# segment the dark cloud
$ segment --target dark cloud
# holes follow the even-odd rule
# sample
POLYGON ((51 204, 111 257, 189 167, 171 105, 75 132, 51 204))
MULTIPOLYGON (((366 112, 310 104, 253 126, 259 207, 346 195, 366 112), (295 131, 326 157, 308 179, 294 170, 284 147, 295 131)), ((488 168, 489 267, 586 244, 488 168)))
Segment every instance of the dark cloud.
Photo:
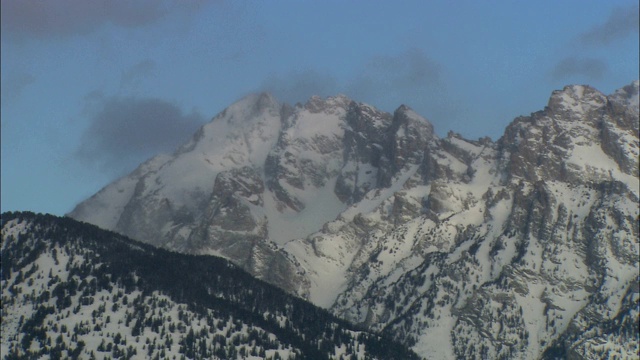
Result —
POLYGON ((431 86, 440 82, 442 69, 440 65, 418 49, 411 49, 397 56, 379 56, 374 58, 368 65, 364 76, 375 78, 385 81, 395 87, 412 89, 418 87, 431 86))
POLYGON ((4 106, 8 102, 13 101, 18 98, 24 89, 29 85, 35 81, 35 77, 28 73, 23 72, 15 73, 11 72, 3 73, 2 79, 1 90, 1 102, 4 106))
POLYGON ((433 120, 439 118, 454 118, 458 112, 458 108, 452 105, 448 98, 449 96, 446 85, 444 67, 419 49, 411 49, 395 56, 378 56, 370 60, 363 69, 347 86, 347 93, 355 99, 369 103, 388 111, 392 111, 401 104, 406 104, 412 107, 417 111, 433 120))
POLYGON ((396 56, 378 56, 373 58, 364 68, 363 72, 356 77, 347 87, 348 93, 367 101, 375 101, 380 98, 384 98, 395 95, 408 95, 429 92, 442 86, 442 66, 418 49, 411 49, 396 56))
POLYGON ((558 62, 551 72, 551 75, 554 80, 566 80, 575 77, 584 77, 590 80, 601 80, 607 72, 608 68, 606 63, 604 61, 592 58, 587 58, 567 57, 558 62))
POLYGON ((148 76, 152 74, 156 67, 155 61, 148 59, 136 64, 122 73, 121 80, 121 88, 135 87, 139 84, 141 80, 148 76))
POLYGON ((343 93, 355 100, 367 103, 386 111, 394 111, 400 104, 411 105, 417 112, 429 117, 436 127, 448 128, 451 122, 458 121, 465 109, 458 103, 452 100, 448 91, 444 67, 419 49, 410 49, 395 56, 383 55, 374 57, 362 65, 360 72, 355 73, 353 77, 340 84, 331 75, 312 70, 269 77, 263 84, 262 89, 272 92, 279 100, 291 104, 305 101, 313 95, 328 96, 343 93))
POLYGON ((53 1, 31 0, 2 0, 1 18, 3 38, 7 36, 14 38, 39 38, 66 37, 76 35, 83 35, 94 31, 106 24, 129 28, 144 26, 155 22, 172 13, 196 10, 201 1, 155 0, 116 1, 59 0, 53 1))
POLYGON ((89 117, 90 123, 81 140, 81 144, 75 154, 78 160, 95 166, 100 170, 110 174, 118 175, 130 170, 135 166, 146 159, 159 153, 170 153, 187 140, 204 122, 204 117, 197 112, 185 113, 175 104, 155 98, 115 97, 106 98, 99 93, 95 92, 87 95, 85 112, 89 117))
POLYGON ((298 102, 303 102, 313 95, 327 96, 345 93, 357 100, 368 102, 382 106, 379 100, 391 97, 399 99, 408 95, 414 96, 434 91, 443 87, 443 67, 418 49, 411 49, 396 56, 376 56, 363 65, 361 71, 343 83, 338 83, 333 76, 310 69, 300 72, 294 72, 283 75, 272 75, 264 81, 261 89, 273 93, 279 100, 291 104, 298 102))
POLYGON ((616 8, 609 16, 605 23, 597 26, 585 32, 579 36, 580 43, 584 45, 595 46, 606 46, 617 40, 639 32, 640 27, 639 4, 616 8))
POLYGON ((336 95, 338 87, 338 85, 334 78, 328 75, 320 73, 314 70, 308 70, 304 71, 291 73, 285 76, 280 76, 272 75, 263 82, 262 89, 271 93, 280 101, 291 104, 305 101, 314 95, 325 96, 336 95))

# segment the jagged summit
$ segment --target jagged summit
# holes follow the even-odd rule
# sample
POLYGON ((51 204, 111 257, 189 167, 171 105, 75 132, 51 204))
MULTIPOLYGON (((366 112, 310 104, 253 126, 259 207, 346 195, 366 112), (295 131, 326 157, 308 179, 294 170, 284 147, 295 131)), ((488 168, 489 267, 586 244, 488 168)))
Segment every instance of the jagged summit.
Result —
MULTIPOLYGON (((511 176, 521 176, 533 181, 542 180, 559 180, 584 183, 598 182, 605 179, 616 180, 629 184, 630 188, 637 194, 638 140, 638 121, 637 110, 632 99, 639 97, 637 86, 635 95, 622 89, 608 97, 591 87, 574 85, 553 92, 548 105, 544 111, 537 112, 527 117, 520 117, 508 126, 500 143, 508 153, 512 167, 511 176), (632 100, 620 102, 620 91, 624 91, 624 98, 632 100)), ((633 92, 633 84, 624 88, 633 92)))
POLYGON ((222 114, 226 113, 227 111, 244 113, 249 112, 244 118, 251 118, 251 116, 259 113, 268 109, 279 108, 280 104, 276 98, 270 92, 261 92, 259 93, 252 93, 235 102, 226 109, 224 110, 222 114))
POLYGON ((302 106, 311 112, 318 113, 326 110, 330 110, 334 108, 347 108, 353 100, 342 94, 336 96, 332 96, 325 98, 318 96, 313 96, 302 106))
POLYGON ((573 85, 552 93, 546 109, 513 120, 499 140, 472 141, 455 134, 439 139, 428 121, 403 104, 392 114, 342 96, 311 99, 295 106, 282 105, 267 94, 247 96, 218 115, 173 156, 156 158, 77 206, 71 216, 171 250, 224 256, 253 274, 332 311, 342 317, 373 330, 383 331, 414 348, 419 354, 443 358, 503 357, 532 359, 561 350, 580 357, 598 357, 601 342, 619 354, 638 353, 637 332, 614 333, 614 321, 637 321, 639 232, 637 223, 639 194, 638 81, 607 96, 590 87, 573 85))
POLYGON ((597 90, 589 86, 583 85, 572 85, 563 87, 563 90, 557 90, 553 92, 548 104, 548 110, 558 114, 560 119, 567 120, 578 120, 582 119, 590 112, 601 108, 607 101, 607 97, 597 90))
POLYGON ((640 107, 639 102, 640 84, 640 80, 635 80, 630 84, 623 87, 617 90, 610 96, 610 100, 623 105, 628 106, 630 110, 638 112, 640 107))

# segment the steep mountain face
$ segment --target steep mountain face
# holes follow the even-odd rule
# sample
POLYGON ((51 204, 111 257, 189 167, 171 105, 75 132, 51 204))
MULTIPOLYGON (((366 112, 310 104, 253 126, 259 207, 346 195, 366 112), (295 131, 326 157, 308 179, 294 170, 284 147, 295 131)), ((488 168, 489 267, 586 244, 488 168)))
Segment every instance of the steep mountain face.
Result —
POLYGON ((592 328, 604 323, 638 323, 638 138, 637 85, 631 107, 617 106, 628 102, 627 93, 619 92, 608 98, 587 87, 572 86, 554 93, 547 108, 529 117, 516 119, 497 143, 473 144, 452 136, 443 140, 441 148, 456 157, 448 169, 460 169, 442 177, 436 176, 422 184, 431 187, 429 191, 417 192, 418 187, 407 183, 373 212, 368 212, 360 223, 336 221, 338 232, 316 235, 316 241, 328 244, 365 237, 370 250, 358 253, 345 269, 348 275, 338 299, 330 305, 336 314, 393 335, 409 344, 421 355, 437 358, 538 358, 547 350, 599 357, 606 352, 628 356, 638 353, 637 327, 616 325, 601 333, 592 328), (423 195, 424 213, 395 227, 391 226, 398 196, 409 197, 416 192, 423 195))
POLYGON ((569 86, 553 93, 545 110, 513 120, 497 143, 485 138, 473 142, 451 132, 445 139, 436 136, 430 123, 403 105, 391 115, 342 96, 325 99, 314 97, 305 105, 281 106, 266 94, 248 97, 231 106, 199 131, 191 142, 171 156, 152 159, 130 175, 111 184, 80 205, 69 215, 153 244, 185 252, 222 255, 261 278, 304 297, 346 319, 397 338, 426 358, 536 358, 566 354, 586 356, 638 354, 637 327, 620 325, 638 323, 639 182, 638 173, 639 140, 638 81, 607 96, 588 86, 569 86))
POLYGON ((349 324, 312 305, 277 288, 256 279, 225 260, 209 256, 193 256, 174 253, 130 240, 120 235, 66 218, 28 213, 4 213, 2 217, 2 289, 1 354, 3 359, 67 358, 100 359, 166 359, 170 358, 213 359, 419 359, 416 355, 399 345, 379 336, 356 330, 349 324))
POLYGON ((392 177, 403 169, 418 163, 423 157, 421 147, 434 135, 431 125, 408 108, 402 106, 393 116, 364 104, 358 104, 343 96, 325 99, 314 97, 307 104, 294 107, 281 106, 268 94, 250 95, 231 106, 198 131, 192 140, 179 149, 173 156, 159 156, 142 165, 130 175, 117 181, 77 207, 69 216, 158 246, 187 253, 220 255, 230 259, 256 276, 293 292, 304 294, 308 281, 296 260, 281 248, 289 241, 303 238, 321 229, 324 224, 333 220, 351 204, 359 202, 369 191, 391 185, 392 177))

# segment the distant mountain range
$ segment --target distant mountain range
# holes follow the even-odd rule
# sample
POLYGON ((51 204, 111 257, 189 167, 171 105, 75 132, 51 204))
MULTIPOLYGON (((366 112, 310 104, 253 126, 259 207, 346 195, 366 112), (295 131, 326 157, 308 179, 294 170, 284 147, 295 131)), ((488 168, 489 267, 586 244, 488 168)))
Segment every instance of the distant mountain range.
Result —
MULTIPOLYGON (((392 115, 343 96, 325 98, 313 97, 305 104, 285 105, 266 93, 247 96, 219 114, 173 154, 155 157, 77 206, 68 216, 174 252, 222 256, 256 277, 307 300, 364 329, 395 339, 425 358, 568 358, 634 357, 638 355, 639 245, 639 81, 634 82, 607 96, 590 87, 575 85, 553 92, 545 110, 515 119, 496 142, 488 138, 469 140, 453 132, 440 139, 428 121, 403 104, 392 115)), ((193 273, 194 277, 207 281, 211 275, 193 273)))

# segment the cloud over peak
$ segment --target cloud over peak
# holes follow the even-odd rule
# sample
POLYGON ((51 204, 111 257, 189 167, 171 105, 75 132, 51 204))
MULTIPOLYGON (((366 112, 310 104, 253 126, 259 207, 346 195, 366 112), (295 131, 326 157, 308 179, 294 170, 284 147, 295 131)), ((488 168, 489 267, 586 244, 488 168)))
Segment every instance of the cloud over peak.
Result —
POLYGON ((285 76, 270 75, 262 84, 261 89, 272 93, 281 101, 291 104, 304 101, 314 95, 326 96, 333 95, 339 92, 336 80, 330 75, 320 73, 312 69, 308 69, 304 71, 290 73, 285 76))
POLYGON ((197 112, 185 113, 177 105, 157 98, 123 97, 119 96, 105 97, 97 92, 87 97, 87 113, 90 123, 88 128, 82 136, 81 143, 74 154, 77 159, 88 164, 97 165, 99 169, 107 173, 119 175, 152 156, 157 154, 171 152, 188 139, 204 122, 204 117, 197 112))
POLYGON ((558 62, 551 72, 552 79, 561 80, 567 80, 574 76, 583 76, 590 80, 597 80, 602 79, 607 72, 608 68, 606 63, 601 60, 593 58, 582 58, 571 56, 565 58, 558 62))

